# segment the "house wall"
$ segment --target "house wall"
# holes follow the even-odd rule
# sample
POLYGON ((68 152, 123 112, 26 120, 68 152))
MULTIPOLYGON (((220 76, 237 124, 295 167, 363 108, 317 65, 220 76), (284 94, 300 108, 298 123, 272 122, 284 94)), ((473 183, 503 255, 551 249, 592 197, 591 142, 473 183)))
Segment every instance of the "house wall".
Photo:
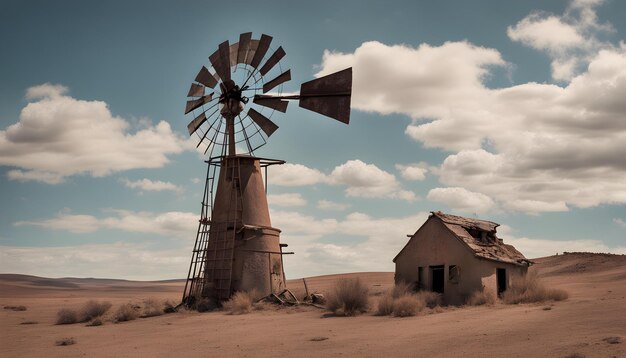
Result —
POLYGON ((507 268, 507 284, 510 284, 512 275, 525 272, 525 268, 514 265, 485 260, 477 258, 472 251, 463 243, 436 217, 430 217, 409 242, 407 247, 396 257, 396 282, 403 281, 410 283, 418 283, 418 268, 423 267, 422 289, 432 289, 430 266, 444 265, 444 291, 443 298, 446 303, 456 305, 464 304, 466 300, 474 291, 483 289, 497 294, 496 268, 507 268), (459 272, 457 284, 450 281, 449 270, 451 265, 457 265, 459 272))

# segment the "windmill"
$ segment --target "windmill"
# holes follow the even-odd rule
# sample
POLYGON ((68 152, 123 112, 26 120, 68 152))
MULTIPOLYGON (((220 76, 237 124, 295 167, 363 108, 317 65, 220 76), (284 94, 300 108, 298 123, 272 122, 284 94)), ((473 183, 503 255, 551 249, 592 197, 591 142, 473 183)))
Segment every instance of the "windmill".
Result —
POLYGON ((228 299, 234 292, 255 290, 264 295, 280 292, 286 288, 283 259, 285 244, 280 244, 280 230, 271 225, 266 194, 268 166, 285 163, 285 161, 256 157, 254 151, 265 144, 278 127, 270 118, 276 111, 285 113, 290 100, 298 100, 300 107, 328 116, 346 124, 349 124, 352 75, 351 68, 303 83, 298 94, 282 94, 282 85, 291 79, 291 72, 282 68, 281 61, 286 54, 282 47, 272 49, 272 37, 264 34, 257 41, 250 32, 240 34, 238 43, 222 42, 209 57, 210 66, 201 68, 190 87, 185 112, 194 114, 188 125, 189 135, 198 135, 198 145, 209 158, 199 224, 182 302, 190 306, 199 298, 207 297, 218 300, 228 299), (265 169, 265 184, 261 171, 265 169))

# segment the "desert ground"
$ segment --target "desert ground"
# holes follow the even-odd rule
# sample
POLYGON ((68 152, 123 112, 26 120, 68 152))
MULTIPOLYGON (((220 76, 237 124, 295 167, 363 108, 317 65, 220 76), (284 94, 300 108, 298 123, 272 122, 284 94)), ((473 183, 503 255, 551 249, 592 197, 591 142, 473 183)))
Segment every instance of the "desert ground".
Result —
MULTIPOLYGON (((375 307, 367 313, 354 317, 333 317, 321 308, 306 306, 261 310, 242 315, 231 315, 221 311, 203 313, 184 311, 115 324, 105 319, 103 326, 89 327, 84 324, 54 325, 59 308, 77 308, 89 299, 110 301, 114 307, 130 302, 138 303, 148 298, 179 302, 184 281, 139 282, 120 280, 67 278, 56 279, 10 274, 0 275, 0 303, 1 307, 23 305, 26 311, 1 309, 0 357, 107 356, 131 357, 140 356, 213 357, 310 357, 615 357, 626 357, 626 256, 594 254, 568 254, 537 259, 533 268, 547 285, 566 290, 570 296, 566 301, 531 304, 467 307, 445 307, 440 310, 426 310, 413 317, 375 316, 375 307), (56 346, 55 341, 73 337, 75 344, 67 346, 56 346)), ((369 286, 372 305, 393 283, 393 272, 369 272, 306 278, 310 291, 328 292, 338 278, 359 276, 369 286)), ((303 292, 302 280, 291 280, 288 285, 296 293, 303 292)))

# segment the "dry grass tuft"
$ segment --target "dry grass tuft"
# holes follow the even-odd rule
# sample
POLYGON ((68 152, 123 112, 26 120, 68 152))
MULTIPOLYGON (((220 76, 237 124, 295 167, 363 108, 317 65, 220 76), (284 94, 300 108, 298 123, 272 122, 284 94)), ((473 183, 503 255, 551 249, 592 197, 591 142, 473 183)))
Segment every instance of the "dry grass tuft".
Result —
POLYGON ((417 295, 412 294, 408 294, 398 298, 394 301, 393 308, 393 315, 396 317, 402 317, 415 316, 419 312, 425 307, 424 301, 420 299, 417 295))
POLYGON ((508 304, 533 303, 551 301, 560 301, 568 298, 568 293, 564 290, 545 287, 538 277, 536 272, 529 272, 526 276, 518 277, 512 281, 511 285, 502 295, 502 300, 508 304))
POLYGON ((199 299, 198 299, 193 306, 193 308, 199 312, 206 312, 215 310, 219 308, 219 305, 215 299, 204 297, 199 299))
MULTIPOLYGON (((250 292, 240 291, 235 293, 231 298, 231 299, 223 303, 223 309, 232 314, 244 314, 252 312, 254 302, 257 300, 258 293, 254 290, 250 292)), ((257 308, 261 309, 260 304, 257 308)))
POLYGON ((63 308, 64 309, 60 309, 57 313, 57 318, 56 323, 57 325, 68 324, 73 324, 78 322, 79 315, 78 314, 75 310, 63 308))
POLYGON ((368 287, 362 282, 360 278, 354 278, 352 279, 343 279, 339 280, 328 298, 326 308, 336 315, 341 316, 353 316, 367 311, 369 303, 368 300, 368 287))
POLYGON ((403 281, 399 281, 401 282, 396 283, 391 291, 391 296, 395 299, 414 293, 413 287, 414 286, 410 284, 403 281))
POLYGON ((490 306, 496 304, 496 297, 494 293, 482 290, 478 290, 473 292, 467 300, 465 304, 472 306, 488 305, 490 306))
POLYGON ((103 321, 98 318, 97 318, 92 321, 89 323, 85 325, 89 327, 94 326, 99 326, 103 325, 103 321))
POLYGON ((426 307, 430 308, 434 308, 442 305, 442 295, 438 293, 430 291, 421 290, 416 293, 417 298, 423 302, 426 307))
POLYGON ((163 315, 165 311, 163 302, 160 301, 154 298, 149 298, 144 300, 143 309, 143 313, 141 317, 145 318, 149 317, 153 317, 163 315))
POLYGON ((139 315, 138 311, 132 304, 128 303, 127 304, 120 306, 116 312, 114 316, 114 322, 119 323, 117 322, 121 322, 133 320, 138 319, 139 315))
POLYGON ((102 316, 112 307, 112 303, 104 301, 102 302, 91 300, 85 303, 82 307, 80 311, 79 320, 81 322, 86 322, 102 316))
POLYGON ((377 310, 376 314, 381 316, 385 316, 390 315, 393 313, 394 305, 394 298, 392 293, 388 292, 382 296, 381 297, 378 302, 377 310))
POLYGON ((63 338, 61 339, 56 341, 56 346, 66 346, 75 344, 77 342, 72 338, 63 338))
POLYGON ((610 344, 618 344, 622 343, 622 341, 621 337, 615 336, 611 337, 607 337, 602 340, 610 344))

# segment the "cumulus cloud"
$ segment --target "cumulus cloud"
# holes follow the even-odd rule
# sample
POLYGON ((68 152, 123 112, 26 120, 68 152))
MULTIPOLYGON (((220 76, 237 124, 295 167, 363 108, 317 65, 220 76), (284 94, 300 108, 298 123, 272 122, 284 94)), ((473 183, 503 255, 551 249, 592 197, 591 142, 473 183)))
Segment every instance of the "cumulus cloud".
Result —
POLYGON ((460 187, 449 187, 445 188, 435 188, 430 190, 426 198, 431 201, 443 203, 455 210, 473 213, 484 213, 494 209, 495 205, 494 201, 489 197, 483 194, 469 191, 460 187))
POLYGON ((272 185, 289 186, 299 186, 312 185, 325 182, 327 177, 321 172, 319 170, 310 168, 301 164, 296 164, 286 163, 286 164, 274 166, 268 172, 268 177, 271 178, 272 185))
POLYGON ((418 164, 412 164, 406 165, 400 164, 396 164, 396 169, 400 172, 403 179, 411 181, 421 181, 425 179, 425 176, 428 171, 427 166, 426 168, 426 163, 422 163, 418 164))
POLYGON ((17 226, 35 226, 47 229, 68 231, 75 233, 88 233, 103 229, 114 229, 129 232, 153 234, 184 239, 194 239, 198 223, 198 214, 174 211, 161 213, 145 212, 137 212, 125 210, 114 210, 110 209, 105 211, 112 215, 104 217, 98 217, 90 215, 75 215, 66 210, 62 211, 54 218, 38 220, 20 221, 13 223, 17 226))
POLYGON ((68 89, 61 85, 44 84, 27 89, 26 97, 32 101, 22 109, 18 122, 0 131, 0 165, 19 168, 8 171, 9 179, 24 181, 33 180, 53 184, 61 182, 68 176, 83 174, 99 177, 120 171, 141 168, 160 168, 169 161, 168 155, 182 152, 189 147, 188 142, 173 132, 167 122, 161 121, 155 125, 144 125, 133 133, 129 122, 120 117, 112 115, 106 103, 99 101, 80 100, 66 95, 68 89))
POLYGON ((301 164, 285 164, 272 169, 271 175, 273 185, 290 186, 300 186, 322 184, 346 186, 346 195, 350 197, 383 198, 390 198, 411 201, 418 199, 412 191, 404 190, 394 175, 379 168, 375 165, 366 163, 357 159, 348 161, 336 167, 328 174, 301 164))
POLYGON ((145 178, 140 180, 132 181, 126 178, 123 178, 119 180, 128 188, 137 189, 145 191, 172 191, 180 193, 184 190, 180 187, 170 182, 159 181, 155 181, 145 178))
POLYGON ((595 8, 605 2, 596 0, 572 0, 563 15, 556 15, 539 12, 533 12, 513 26, 507 27, 507 34, 511 40, 520 42, 533 48, 547 53, 551 60, 552 77, 557 80, 569 80, 579 73, 595 54, 601 49, 611 47, 611 45, 598 39, 598 34, 614 30, 610 24, 602 24, 598 22, 595 8))
POLYGON ((586 208, 608 203, 622 204, 626 202, 626 151, 626 103, 623 99, 626 92, 626 44, 601 50, 591 59, 587 69, 564 86, 550 84, 528 83, 494 89, 486 87, 485 80, 493 66, 507 66, 497 50, 479 47, 467 42, 447 42, 440 46, 420 45, 414 48, 407 45, 387 45, 377 42, 365 42, 352 53, 325 52, 318 76, 353 65, 354 84, 352 105, 356 109, 384 114, 401 113, 413 118, 405 131, 408 136, 429 148, 437 148, 449 153, 439 167, 429 169, 447 187, 457 187, 489 197, 500 207, 508 210, 535 213, 566 210, 570 207, 586 208))
POLYGON ((297 193, 286 193, 284 194, 273 194, 267 195, 269 205, 276 206, 290 207, 295 206, 303 206, 307 204, 307 201, 303 198, 301 194, 297 193))
POLYGON ((360 160, 350 160, 345 163, 334 168, 329 177, 330 183, 337 185, 343 185, 347 186, 346 192, 347 196, 356 197, 383 197, 396 198, 409 201, 415 200, 415 194, 410 191, 402 190, 394 175, 378 168, 376 165, 364 163, 360 160))

